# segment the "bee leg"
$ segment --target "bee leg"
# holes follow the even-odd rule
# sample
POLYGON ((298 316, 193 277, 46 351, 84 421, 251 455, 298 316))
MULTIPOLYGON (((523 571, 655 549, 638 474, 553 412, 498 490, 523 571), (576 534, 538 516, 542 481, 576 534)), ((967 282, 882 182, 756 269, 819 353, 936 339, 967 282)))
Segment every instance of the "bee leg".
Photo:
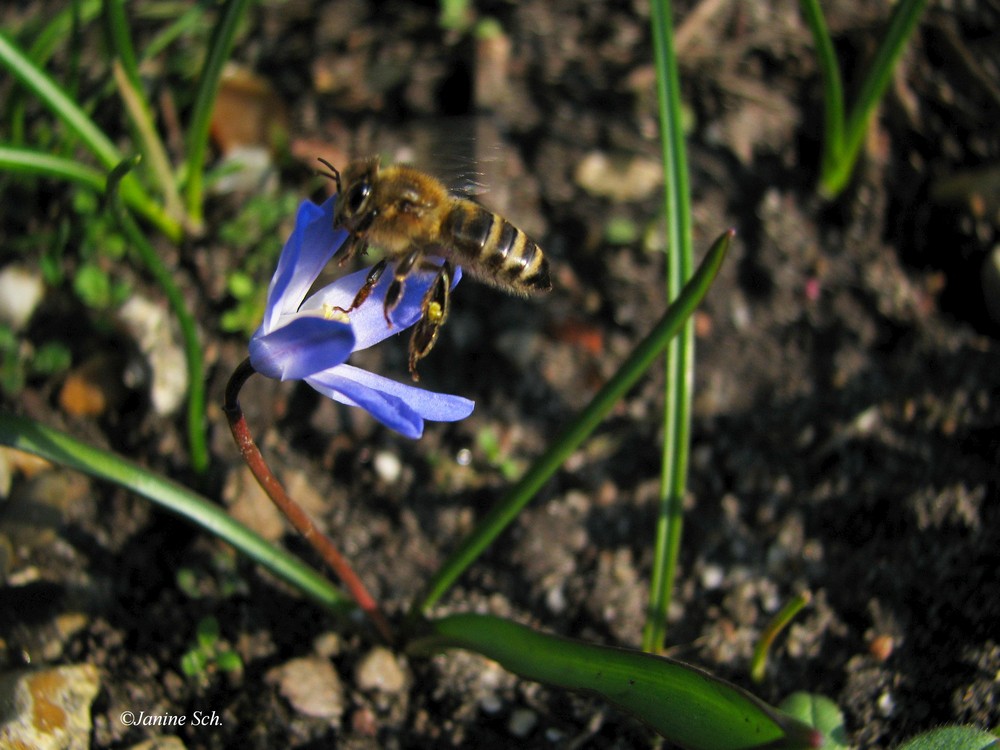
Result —
POLYGON ((350 260, 357 255, 365 256, 369 245, 368 241, 352 235, 347 241, 349 243, 338 261, 338 267, 342 267, 350 260))
POLYGON ((413 249, 400 260, 395 269, 394 278, 387 291, 384 303, 384 315, 388 327, 393 326, 389 316, 398 305, 402 297, 403 286, 405 279, 409 274, 418 260, 422 257, 422 252, 418 249, 413 249))
POLYGON ((434 281, 425 294, 422 303, 422 317, 416 324, 409 343, 409 370, 413 380, 419 382, 419 376, 416 370, 416 366, 419 360, 427 356, 436 342, 441 327, 447 319, 449 307, 453 273, 452 265, 446 262, 440 268, 434 281))
POLYGON ((383 259, 374 265, 369 272, 364 283, 357 292, 351 304, 348 308, 335 307, 332 309, 346 314, 361 306, 369 296, 385 270, 387 265, 387 260, 383 259))

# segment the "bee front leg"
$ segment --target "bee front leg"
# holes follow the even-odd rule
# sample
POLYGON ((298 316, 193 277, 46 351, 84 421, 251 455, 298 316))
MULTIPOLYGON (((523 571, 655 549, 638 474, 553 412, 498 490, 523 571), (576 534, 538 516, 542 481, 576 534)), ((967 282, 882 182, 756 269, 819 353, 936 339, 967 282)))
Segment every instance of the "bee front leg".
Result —
POLYGON ((332 309, 346 314, 360 307, 370 295, 386 268, 388 260, 384 259, 374 265, 369 272, 364 283, 356 294, 351 304, 348 308, 335 307, 332 309))
POLYGON ((453 271, 450 263, 446 262, 440 268, 434 281, 425 294, 422 303, 422 317, 416 324, 409 343, 409 370, 413 380, 419 382, 419 376, 416 370, 416 366, 419 360, 427 356, 435 344, 442 326, 447 318, 449 308, 453 271))
POLYGON ((368 241, 359 237, 353 235, 347 240, 348 244, 338 262, 338 267, 342 267, 356 255, 366 256, 369 245, 368 241))

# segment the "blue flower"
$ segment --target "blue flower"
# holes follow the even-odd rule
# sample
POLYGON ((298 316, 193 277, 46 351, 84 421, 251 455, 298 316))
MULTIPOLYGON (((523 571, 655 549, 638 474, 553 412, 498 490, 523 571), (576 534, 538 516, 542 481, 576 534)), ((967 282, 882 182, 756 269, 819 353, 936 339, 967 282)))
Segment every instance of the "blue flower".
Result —
POLYGON ((339 402, 363 408, 382 423, 408 437, 420 438, 425 420, 456 421, 470 415, 475 403, 462 397, 431 392, 345 364, 350 354, 375 344, 412 325, 420 319, 422 298, 434 278, 434 273, 411 273, 407 278, 402 299, 391 315, 392 325, 387 327, 382 304, 393 275, 389 267, 366 301, 347 315, 333 308, 348 309, 367 276, 368 270, 347 274, 305 298, 316 279, 347 239, 347 231, 333 229, 333 215, 336 196, 319 206, 307 201, 300 206, 294 229, 284 247, 270 283, 263 322, 249 342, 250 362, 258 373, 281 380, 303 380, 317 391, 339 402))

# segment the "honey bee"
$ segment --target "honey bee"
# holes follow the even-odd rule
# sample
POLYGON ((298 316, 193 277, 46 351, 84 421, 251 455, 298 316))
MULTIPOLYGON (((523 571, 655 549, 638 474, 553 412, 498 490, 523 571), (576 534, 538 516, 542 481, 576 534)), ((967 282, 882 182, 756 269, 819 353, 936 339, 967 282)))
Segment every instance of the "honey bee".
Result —
POLYGON ((383 249, 387 256, 374 265, 346 313, 364 303, 392 259, 398 261, 383 304, 387 324, 391 325, 390 314, 399 303, 407 276, 415 270, 436 272, 436 278, 422 299, 422 316, 416 324, 409 343, 409 370, 414 381, 420 380, 415 365, 433 349, 441 327, 447 319, 454 268, 459 265, 477 279, 506 292, 523 296, 552 289, 548 262, 539 246, 510 222, 473 201, 450 193, 439 180, 410 166, 397 165, 381 168, 378 156, 353 162, 341 173, 325 160, 319 159, 330 171, 339 195, 335 209, 334 228, 347 230, 351 235, 340 265, 374 245, 383 249), (445 259, 441 266, 428 259, 432 256, 445 259))

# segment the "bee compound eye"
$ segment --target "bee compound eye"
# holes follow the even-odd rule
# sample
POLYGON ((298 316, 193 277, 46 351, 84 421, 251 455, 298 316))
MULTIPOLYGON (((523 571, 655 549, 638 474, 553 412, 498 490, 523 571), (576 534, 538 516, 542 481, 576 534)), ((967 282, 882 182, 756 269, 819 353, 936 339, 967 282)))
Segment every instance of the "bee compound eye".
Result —
POLYGON ((371 191, 370 183, 362 182, 351 187, 346 197, 347 209, 352 214, 357 213, 363 206, 371 191))

